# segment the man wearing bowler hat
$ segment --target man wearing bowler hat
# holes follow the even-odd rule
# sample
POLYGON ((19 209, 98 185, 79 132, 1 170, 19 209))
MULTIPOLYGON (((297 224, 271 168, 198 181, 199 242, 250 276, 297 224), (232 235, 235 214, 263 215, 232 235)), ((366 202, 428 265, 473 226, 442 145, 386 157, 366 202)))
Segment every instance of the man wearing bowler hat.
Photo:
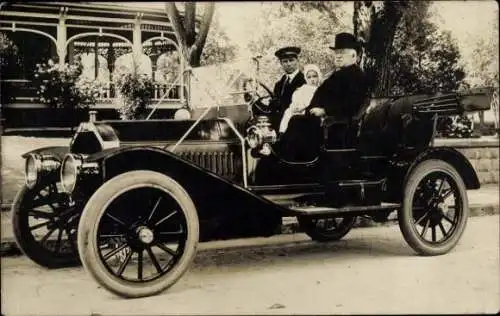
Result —
POLYGON ((280 48, 275 52, 275 56, 279 59, 281 65, 285 73, 280 80, 275 83, 274 88, 274 94, 275 98, 271 104, 272 113, 271 118, 273 127, 277 130, 281 121, 284 112, 289 106, 291 102, 292 96, 295 90, 306 83, 304 74, 300 71, 298 57, 301 50, 299 47, 291 46, 280 48))
POLYGON ((348 33, 340 33, 336 35, 334 45, 329 47, 334 51, 337 70, 330 75, 317 89, 309 105, 309 113, 318 116, 332 116, 337 120, 350 120, 358 113, 366 101, 368 96, 368 88, 366 78, 361 68, 357 65, 357 61, 361 48, 360 44, 352 34, 348 33))

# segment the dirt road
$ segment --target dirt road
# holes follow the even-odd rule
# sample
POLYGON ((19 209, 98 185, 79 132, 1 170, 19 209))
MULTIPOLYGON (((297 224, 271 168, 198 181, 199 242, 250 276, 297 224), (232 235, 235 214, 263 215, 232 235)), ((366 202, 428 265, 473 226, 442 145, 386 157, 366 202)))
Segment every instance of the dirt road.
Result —
POLYGON ((38 267, 23 257, 2 259, 2 315, 23 314, 79 315, 128 314, 152 315, 157 314, 293 314, 299 313, 316 314, 342 314, 475 313, 494 313, 500 310, 499 221, 498 215, 471 218, 461 242, 453 252, 440 257, 418 257, 405 243, 397 226, 355 229, 341 242, 325 244, 312 243, 303 235, 282 235, 267 239, 208 243, 203 245, 191 270, 170 290, 158 296, 132 300, 121 299, 100 288, 85 273, 82 268, 75 268, 49 271, 38 267), (249 248, 233 247, 250 243, 255 246, 249 248))

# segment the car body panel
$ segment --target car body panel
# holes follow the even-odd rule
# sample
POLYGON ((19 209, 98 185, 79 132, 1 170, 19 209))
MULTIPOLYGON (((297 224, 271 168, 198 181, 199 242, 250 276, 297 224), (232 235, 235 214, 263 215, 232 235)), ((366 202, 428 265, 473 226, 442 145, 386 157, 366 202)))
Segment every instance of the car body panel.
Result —
POLYGON ((210 224, 202 226, 207 228, 202 235, 212 238, 226 238, 233 233, 236 226, 244 229, 240 233, 256 236, 266 236, 272 234, 281 223, 281 217, 288 211, 282 207, 243 187, 238 183, 231 180, 229 176, 223 176, 181 157, 176 154, 157 147, 134 146, 110 149, 88 157, 87 161, 99 161, 102 165, 102 183, 125 172, 136 170, 150 170, 160 172, 172 178, 181 184, 192 198, 197 208, 200 220, 210 224))

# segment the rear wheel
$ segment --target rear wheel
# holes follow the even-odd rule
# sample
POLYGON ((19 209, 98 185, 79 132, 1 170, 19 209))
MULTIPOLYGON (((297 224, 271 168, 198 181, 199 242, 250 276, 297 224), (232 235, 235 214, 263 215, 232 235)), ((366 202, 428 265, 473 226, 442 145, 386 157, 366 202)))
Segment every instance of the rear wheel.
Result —
POLYGON ((418 165, 411 173, 406 184, 403 206, 399 211, 398 218, 400 228, 407 243, 417 252, 422 255, 439 255, 447 253, 455 247, 464 232, 468 219, 468 201, 466 187, 459 173, 448 163, 438 160, 427 160, 418 165))
POLYGON ((79 261, 76 243, 76 235, 81 209, 72 204, 66 194, 60 193, 57 183, 39 184, 32 189, 23 186, 16 196, 12 208, 12 221, 14 237, 17 245, 24 254, 39 265, 49 268, 56 268, 79 265, 79 261))
POLYGON ((351 230, 354 225, 356 221, 356 216, 352 215, 347 215, 343 217, 312 218, 308 217, 299 217, 298 220, 300 226, 309 237, 315 241, 324 242, 340 240, 343 237, 351 230))
POLYGON ((153 295, 163 291, 174 284, 187 269, 195 255, 199 237, 199 224, 195 206, 186 191, 174 180, 160 173, 149 171, 133 171, 118 176, 110 180, 97 190, 88 202, 82 215, 78 235, 78 249, 84 266, 99 284, 113 293, 125 297, 141 297, 153 295))

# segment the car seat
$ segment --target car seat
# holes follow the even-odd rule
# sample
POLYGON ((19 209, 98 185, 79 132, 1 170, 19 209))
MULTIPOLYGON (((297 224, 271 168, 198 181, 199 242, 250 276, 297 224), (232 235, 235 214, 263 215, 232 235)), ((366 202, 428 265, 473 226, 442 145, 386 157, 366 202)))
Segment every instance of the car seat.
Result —
POLYGON ((367 154, 388 154, 393 153, 401 148, 408 147, 422 147, 427 145, 431 139, 433 130, 432 125, 432 120, 420 119, 414 115, 412 107, 415 101, 424 98, 418 94, 417 96, 405 97, 389 100, 376 106, 363 117, 357 139, 359 149, 367 154))
POLYGON ((326 117, 322 119, 322 124, 324 131, 325 149, 338 149, 353 148, 357 147, 357 136, 360 123, 365 115, 366 111, 370 104, 370 98, 367 97, 360 108, 352 117, 339 119, 334 117, 326 117))

